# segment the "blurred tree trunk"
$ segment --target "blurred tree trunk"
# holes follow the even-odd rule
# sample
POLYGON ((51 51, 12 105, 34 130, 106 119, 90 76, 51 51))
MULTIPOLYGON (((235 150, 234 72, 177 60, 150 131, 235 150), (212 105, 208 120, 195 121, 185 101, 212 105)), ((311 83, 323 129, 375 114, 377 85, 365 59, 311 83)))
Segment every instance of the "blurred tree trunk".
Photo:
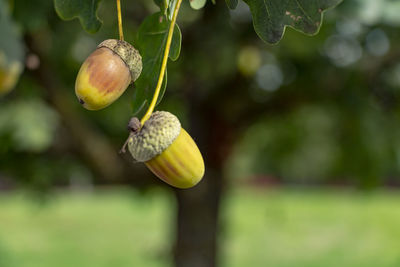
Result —
POLYGON ((190 90, 189 94, 187 98, 190 103, 191 110, 189 112, 191 124, 188 130, 198 145, 203 155, 205 162, 205 175, 201 182, 192 189, 180 190, 175 190, 178 207, 177 211, 176 234, 176 241, 174 250, 175 266, 180 267, 216 267, 219 261, 218 254, 219 211, 224 189, 223 168, 225 161, 229 154, 232 142, 231 127, 218 115, 219 109, 208 101, 202 102, 197 95, 192 94, 200 90, 190 90))
POLYGON ((222 187, 221 179, 222 175, 221 169, 217 170, 207 169, 206 175, 201 183, 193 189, 189 190, 176 190, 176 194, 178 203, 177 226, 177 237, 175 249, 175 264, 179 267, 211 267, 216 266, 217 258, 217 246, 218 218, 220 203, 222 187))

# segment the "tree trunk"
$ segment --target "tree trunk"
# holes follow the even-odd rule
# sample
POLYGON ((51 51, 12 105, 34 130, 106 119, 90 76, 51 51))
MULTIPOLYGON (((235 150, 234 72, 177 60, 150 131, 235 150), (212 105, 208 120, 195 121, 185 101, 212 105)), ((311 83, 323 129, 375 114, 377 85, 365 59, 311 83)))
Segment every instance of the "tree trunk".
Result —
MULTIPOLYGON (((174 251, 175 266, 180 267, 213 267, 218 265, 218 248, 219 216, 220 204, 224 189, 223 167, 226 159, 229 154, 232 142, 230 126, 226 124, 218 114, 218 110, 211 104, 195 102, 198 97, 192 95, 187 98, 191 100, 191 106, 192 110, 189 113, 191 123, 190 132, 195 139, 203 155, 205 162, 205 175, 200 183, 191 189, 181 190, 175 190, 178 205, 176 227, 176 239, 174 251)), ((198 92, 198 90, 192 90, 192 92, 198 92)))
POLYGON ((186 190, 175 190, 178 204, 177 225, 177 238, 175 248, 175 265, 178 267, 212 267, 216 266, 218 261, 217 256, 217 246, 218 218, 222 187, 222 174, 221 169, 217 170, 206 169, 206 175, 198 185, 192 189, 186 190))

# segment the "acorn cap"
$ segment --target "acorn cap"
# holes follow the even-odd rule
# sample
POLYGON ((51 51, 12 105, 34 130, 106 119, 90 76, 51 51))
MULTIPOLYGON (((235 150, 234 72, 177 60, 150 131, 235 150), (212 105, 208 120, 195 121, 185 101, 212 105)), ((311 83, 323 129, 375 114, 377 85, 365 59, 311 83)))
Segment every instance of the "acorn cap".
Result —
POLYGON ((126 41, 113 39, 109 39, 100 43, 97 47, 98 48, 104 47, 108 48, 118 55, 123 60, 130 70, 132 81, 133 83, 140 76, 142 69, 142 59, 139 51, 126 41))
POLYGON ((129 150, 134 159, 140 162, 145 162, 160 154, 170 146, 178 136, 181 130, 181 124, 176 116, 166 111, 155 111, 144 124, 141 129, 130 138, 128 144, 129 150))

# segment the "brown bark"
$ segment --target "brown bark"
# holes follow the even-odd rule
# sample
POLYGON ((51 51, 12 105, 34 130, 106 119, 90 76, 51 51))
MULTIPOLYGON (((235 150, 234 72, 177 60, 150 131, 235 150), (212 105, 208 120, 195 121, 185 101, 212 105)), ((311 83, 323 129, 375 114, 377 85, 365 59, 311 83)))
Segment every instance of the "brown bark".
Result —
POLYGON ((192 87, 187 93, 187 98, 191 108, 189 113, 191 124, 188 130, 198 145, 204 157, 206 169, 204 179, 192 189, 182 190, 175 190, 176 199, 178 204, 174 253, 175 266, 180 267, 213 267, 218 265, 219 246, 218 248, 219 218, 220 205, 223 195, 223 187, 224 183, 223 174, 223 168, 225 161, 230 153, 233 138, 231 124, 221 117, 219 107, 215 105, 207 100, 203 100, 196 94, 201 91, 192 87))
POLYGON ((219 224, 218 219, 222 189, 222 174, 221 169, 217 170, 208 169, 206 174, 201 183, 194 188, 189 190, 176 190, 176 194, 178 205, 178 209, 176 230, 177 237, 174 254, 175 258, 175 266, 180 267, 212 267, 217 266, 218 258, 217 259, 218 246, 217 241, 219 224))

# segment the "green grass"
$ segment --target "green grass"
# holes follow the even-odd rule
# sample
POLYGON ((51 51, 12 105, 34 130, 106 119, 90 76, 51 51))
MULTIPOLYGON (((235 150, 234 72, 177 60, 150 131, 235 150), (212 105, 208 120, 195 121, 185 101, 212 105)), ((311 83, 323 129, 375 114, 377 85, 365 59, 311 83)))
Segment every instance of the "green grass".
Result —
POLYGON ((311 190, 291 190, 279 191, 241 191, 232 195, 227 199, 225 212, 223 217, 226 227, 223 262, 225 266, 233 267, 256 266, 305 266, 332 267, 354 266, 367 267, 400 266, 400 192, 392 193, 386 192, 366 193, 311 190))
POLYGON ((71 267, 75 266, 94 267, 170 266, 165 264, 169 259, 171 218, 174 212, 172 198, 162 191, 153 192, 145 196, 141 196, 134 192, 125 190, 114 190, 109 192, 105 191, 97 191, 93 194, 72 193, 53 196, 43 207, 22 195, 0 196, 0 267, 71 267))
MULTIPOLYGON (((300 189, 294 190, 261 190, 241 189, 230 192, 225 199, 222 209, 221 219, 223 226, 220 237, 221 245, 220 263, 223 267, 307 266, 400 266, 400 193, 382 191, 368 194, 346 191, 300 189)), ((96 190, 92 193, 64 193, 52 195, 47 203, 40 205, 22 193, 4 194, 0 196, 0 267, 61 267, 82 266, 86 267, 171 266, 171 251, 173 243, 173 225, 175 210, 173 197, 164 191, 155 190, 144 195, 124 189, 96 190)))

